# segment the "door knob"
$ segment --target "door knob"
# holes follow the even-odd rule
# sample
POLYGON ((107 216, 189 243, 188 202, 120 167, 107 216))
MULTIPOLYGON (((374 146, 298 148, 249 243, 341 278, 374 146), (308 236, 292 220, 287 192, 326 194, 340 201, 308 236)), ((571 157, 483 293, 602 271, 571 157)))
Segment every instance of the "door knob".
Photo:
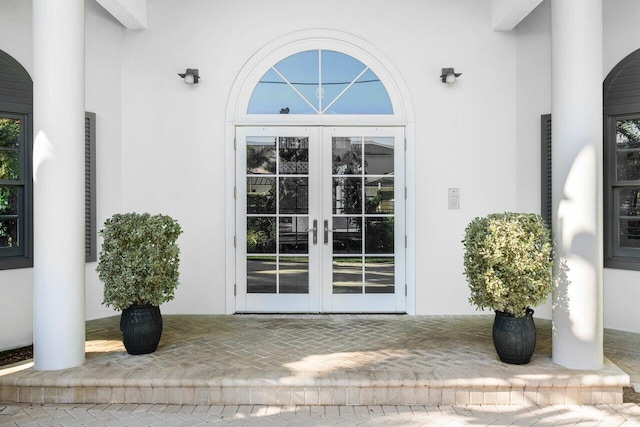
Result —
POLYGON ((334 232, 337 230, 333 229, 329 229, 328 220, 324 220, 324 244, 327 245, 328 245, 328 233, 330 232, 334 232))
POLYGON ((313 232, 313 244, 316 245, 317 243, 317 220, 314 219, 313 222, 313 228, 308 228, 307 227, 306 232, 313 232))

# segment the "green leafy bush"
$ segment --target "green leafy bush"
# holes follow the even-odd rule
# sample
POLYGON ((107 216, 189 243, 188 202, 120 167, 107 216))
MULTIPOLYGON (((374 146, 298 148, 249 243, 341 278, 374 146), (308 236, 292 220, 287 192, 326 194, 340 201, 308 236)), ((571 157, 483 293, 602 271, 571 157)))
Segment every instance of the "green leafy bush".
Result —
POLYGON ((551 269, 553 264, 552 256, 553 250, 548 229, 540 215, 533 214, 507 213, 489 214, 486 218, 476 218, 467 226, 463 243, 465 248, 464 261, 464 270, 471 292, 470 302, 480 309, 487 308, 513 314, 516 318, 524 316, 527 308, 544 303, 553 286, 552 273, 551 269))
POLYGON ((157 306, 174 298, 174 291, 178 284, 179 268, 179 248, 175 242, 182 231, 178 222, 169 216, 131 213, 114 215, 105 221, 105 227, 99 232, 104 239, 97 268, 99 278, 104 284, 104 304, 118 310, 123 310, 129 306, 149 304, 157 306))

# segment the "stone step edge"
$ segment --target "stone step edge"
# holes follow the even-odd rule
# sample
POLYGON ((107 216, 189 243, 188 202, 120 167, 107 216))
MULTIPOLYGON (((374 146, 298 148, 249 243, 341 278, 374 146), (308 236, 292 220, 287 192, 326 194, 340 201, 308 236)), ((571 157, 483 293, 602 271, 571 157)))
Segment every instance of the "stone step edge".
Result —
POLYGON ((463 405, 470 404, 515 405, 616 404, 623 402, 623 386, 591 387, 489 387, 330 387, 276 386, 250 387, 246 386, 188 387, 139 387, 135 386, 123 387, 93 387, 75 386, 69 387, 47 386, 43 387, 7 386, 0 386, 0 402, 58 404, 137 403, 207 405, 404 405, 463 405))
POLYGON ((505 378, 487 373, 483 376, 460 378, 451 374, 448 379, 436 371, 432 373, 403 371, 374 371, 344 372, 325 374, 319 372, 261 371, 211 371, 169 370, 162 372, 151 370, 141 370, 130 372, 124 377, 114 376, 114 372, 108 370, 84 372, 44 371, 23 370, 7 375, 0 370, 0 386, 65 387, 214 387, 275 387, 279 386, 296 387, 442 387, 461 388, 486 387, 576 387, 631 386, 630 376, 616 366, 612 364, 599 371, 577 371, 573 374, 521 374, 505 378), (210 378, 202 378, 205 374, 210 374, 210 378))
POLYGON ((125 378, 99 378, 93 377, 52 379, 48 378, 19 378, 8 380, 0 380, 0 386, 38 387, 158 387, 331 387, 408 388, 499 388, 578 387, 619 387, 630 386, 630 380, 628 376, 612 376, 604 377, 593 375, 587 375, 581 377, 559 378, 555 377, 545 378, 517 378, 505 379, 493 378, 447 379, 401 380, 396 379, 372 381, 367 380, 324 378, 316 380, 294 380, 288 379, 276 380, 256 378, 246 379, 224 378, 200 379, 178 378, 165 379, 125 378))

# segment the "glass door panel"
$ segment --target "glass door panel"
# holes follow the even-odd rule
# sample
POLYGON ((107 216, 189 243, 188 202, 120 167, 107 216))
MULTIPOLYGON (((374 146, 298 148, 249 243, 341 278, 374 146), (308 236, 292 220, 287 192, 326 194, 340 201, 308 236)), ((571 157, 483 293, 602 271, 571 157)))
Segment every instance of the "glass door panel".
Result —
POLYGON ((243 162, 238 168, 237 236, 239 261, 236 273, 238 283, 237 312, 405 312, 404 259, 404 197, 398 199, 397 194, 404 195, 404 157, 402 128, 292 128, 238 128, 238 156, 243 162))
POLYGON ((333 215, 333 293, 394 293, 395 286, 393 273, 385 282, 382 277, 382 270, 393 271, 394 259, 394 218, 393 211, 394 141, 394 137, 347 137, 333 136, 331 142, 332 149, 333 215))
POLYGON ((402 129, 392 128, 326 128, 323 135, 324 183, 329 182, 332 188, 324 194, 323 217, 328 219, 327 229, 328 239, 325 243, 323 254, 326 259, 323 269, 325 276, 323 310, 330 312, 405 312, 404 259, 404 197, 397 199, 396 194, 404 194, 404 141, 402 129))
MULTIPOLYGON (((240 144, 238 156, 245 163, 239 169, 237 182, 245 184, 236 189, 239 199, 238 210, 237 244, 243 259, 238 265, 236 273, 241 284, 238 295, 238 311, 304 312, 318 309, 319 299, 311 300, 310 294, 315 292, 310 281, 312 264, 310 260, 310 206, 317 210, 314 202, 310 203, 310 172, 315 172, 310 165, 310 142, 317 140, 317 129, 289 129, 250 128, 239 130, 240 144)), ((318 185, 319 180, 314 178, 314 185, 318 185)))

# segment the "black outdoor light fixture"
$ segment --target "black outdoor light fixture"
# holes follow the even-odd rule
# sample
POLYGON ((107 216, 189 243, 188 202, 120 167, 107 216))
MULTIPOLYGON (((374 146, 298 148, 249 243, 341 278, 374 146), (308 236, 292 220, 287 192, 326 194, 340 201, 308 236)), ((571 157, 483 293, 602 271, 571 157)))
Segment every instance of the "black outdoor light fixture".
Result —
POLYGON ((455 73, 454 68, 442 68, 442 73, 440 76, 442 83, 452 84, 455 83, 457 77, 458 77, 463 73, 455 73))
POLYGON ((185 80, 183 81, 187 84, 197 84, 200 77, 198 73, 198 69, 195 69, 187 68, 185 73, 178 73, 179 76, 185 80))

